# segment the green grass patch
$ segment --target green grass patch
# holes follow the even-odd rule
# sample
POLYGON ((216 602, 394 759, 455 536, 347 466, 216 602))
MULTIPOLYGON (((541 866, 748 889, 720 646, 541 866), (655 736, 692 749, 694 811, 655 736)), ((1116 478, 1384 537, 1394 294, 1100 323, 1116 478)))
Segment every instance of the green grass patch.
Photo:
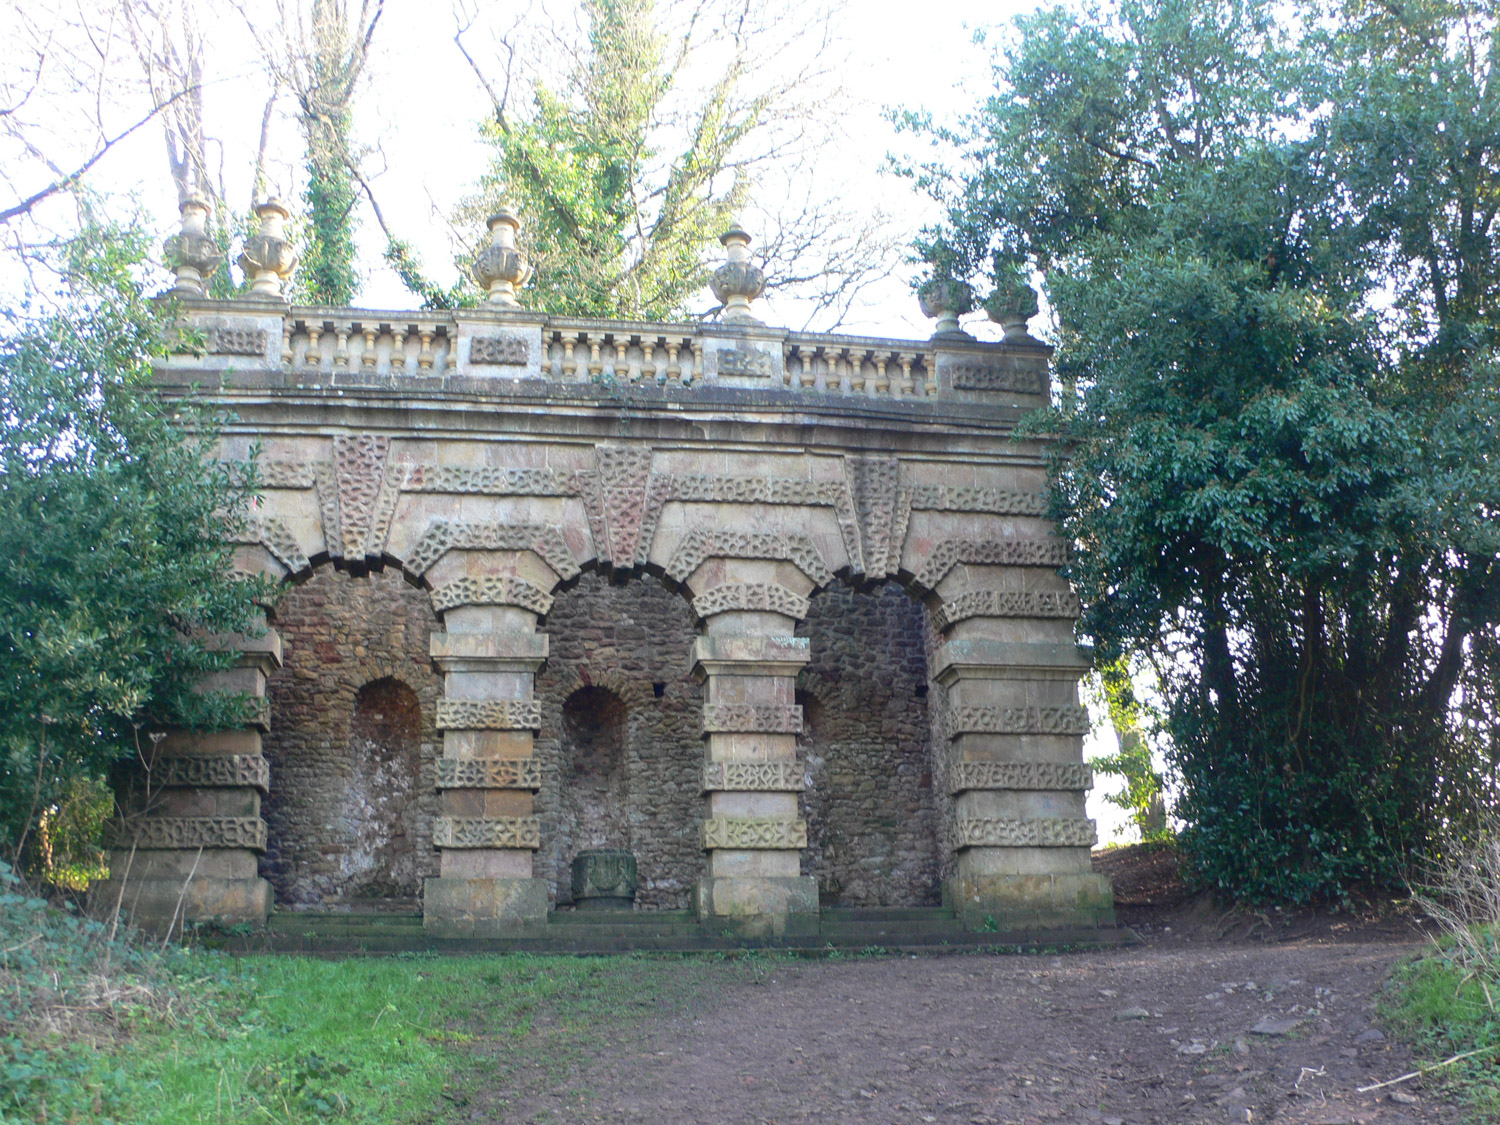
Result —
POLYGON ((592 1056, 636 1038, 644 1018, 693 1000, 714 973, 724 976, 725 966, 628 958, 599 959, 516 955, 491 957, 407 957, 337 961, 266 957, 234 961, 204 953, 199 958, 222 971, 200 983, 194 1019, 144 1021, 103 1069, 122 1071, 127 1078, 119 1106, 122 1119, 149 1125, 189 1125, 237 1121, 381 1123, 434 1122, 466 1102, 479 1081, 501 1090, 526 1071, 539 1080, 556 1082, 592 1056))
POLYGON ((1441 950, 1397 967, 1382 997, 1380 1014, 1389 1027, 1416 1047, 1418 1066, 1428 1066, 1470 1051, 1483 1050, 1480 1054, 1426 1074, 1423 1083, 1441 1085, 1473 1112, 1475 1121, 1500 1120, 1500 1017, 1490 1000, 1500 1007, 1500 990, 1494 982, 1487 982, 1489 996, 1479 977, 1462 972, 1441 950))

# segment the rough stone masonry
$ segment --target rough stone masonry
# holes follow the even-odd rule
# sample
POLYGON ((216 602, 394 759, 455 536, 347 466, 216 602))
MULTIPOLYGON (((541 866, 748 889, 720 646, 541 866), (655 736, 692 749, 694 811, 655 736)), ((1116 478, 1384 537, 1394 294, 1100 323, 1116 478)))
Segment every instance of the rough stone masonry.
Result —
POLYGON ((140 920, 262 921, 273 907, 330 909, 371 902, 420 911, 431 934, 467 936, 516 932, 570 905, 569 864, 582 849, 625 849, 638 863, 638 910, 693 909, 705 923, 758 935, 801 931, 830 906, 951 904, 974 927, 1112 926, 1109 883, 1092 872, 1078 681, 1089 661, 1072 637, 1079 604, 1059 572, 1069 552, 1045 516, 1044 443, 1014 438, 1019 419, 1049 401, 1049 349, 1008 321, 1005 341, 981 344, 957 328, 950 294, 926 295, 941 330, 929 341, 805 334, 766 328, 747 314, 759 272, 742 262, 726 283, 742 298, 717 325, 578 320, 525 311, 495 278, 488 307, 448 313, 290 307, 264 270, 255 299, 208 301, 179 270, 179 306, 207 349, 165 359, 157 378, 168 393, 197 394, 228 414, 220 456, 257 462, 263 492, 238 545, 237 567, 285 583, 262 636, 236 639, 242 666, 217 681, 263 700, 256 724, 235 732, 171 732, 158 748, 145 800, 119 825, 114 883, 140 920))

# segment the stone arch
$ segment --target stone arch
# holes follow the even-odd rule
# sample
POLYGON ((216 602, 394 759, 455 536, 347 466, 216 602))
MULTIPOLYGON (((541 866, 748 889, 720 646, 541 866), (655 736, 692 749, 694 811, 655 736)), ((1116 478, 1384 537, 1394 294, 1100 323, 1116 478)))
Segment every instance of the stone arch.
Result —
POLYGON ((270 768, 270 788, 263 807, 269 835, 261 869, 283 907, 328 908, 374 897, 385 899, 387 908, 416 910, 422 879, 438 875, 438 855, 431 845, 437 805, 435 772, 441 744, 435 721, 443 684, 431 666, 430 637, 439 627, 427 595, 396 568, 372 568, 364 573, 324 563, 284 587, 268 617, 282 638, 283 666, 266 678, 271 725, 262 742, 270 768), (386 808, 399 795, 371 775, 391 769, 370 757, 371 740, 380 741, 378 693, 368 690, 372 684, 399 685, 415 703, 415 738, 409 721, 397 731, 405 742, 396 758, 405 763, 397 811, 386 808))
POLYGON ((612 691, 626 707, 625 770, 629 838, 625 845, 636 855, 641 884, 636 904, 643 909, 684 909, 690 904, 691 888, 701 874, 703 855, 698 829, 702 818, 702 688, 690 675, 690 651, 699 632, 686 601, 660 581, 620 581, 621 575, 590 569, 558 589, 545 629, 549 637, 550 658, 535 680, 542 724, 534 745, 542 779, 536 807, 542 834, 535 869, 565 901, 570 891, 568 867, 572 853, 559 844, 560 789, 565 783, 563 707, 569 697, 587 686, 612 691))
POLYGON ((565 699, 561 712, 561 776, 557 833, 559 868, 559 888, 575 854, 585 849, 612 848, 629 850, 632 833, 629 818, 627 755, 629 711, 623 699, 607 687, 591 685, 577 688, 565 699))
POLYGON ((807 617, 796 632, 809 638, 809 661, 798 677, 798 702, 804 705, 804 730, 798 744, 809 782, 802 799, 809 835, 805 874, 818 878, 820 897, 828 906, 930 906, 938 902, 944 857, 940 834, 945 802, 933 783, 937 755, 928 660, 930 625, 922 605, 893 582, 858 587, 836 583, 813 597, 807 617))

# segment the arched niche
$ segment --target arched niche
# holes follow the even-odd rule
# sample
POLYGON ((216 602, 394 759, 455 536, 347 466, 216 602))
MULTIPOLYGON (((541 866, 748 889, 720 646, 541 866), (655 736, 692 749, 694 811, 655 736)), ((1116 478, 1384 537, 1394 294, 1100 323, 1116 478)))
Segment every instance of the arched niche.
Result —
POLYGON ((607 687, 582 686, 569 695, 561 708, 561 778, 558 825, 559 890, 564 886, 563 876, 578 852, 589 849, 608 848, 630 849, 632 838, 626 756, 628 736, 628 709, 620 696, 607 687))
POLYGON ((810 659, 798 678, 797 702, 803 706, 804 724, 798 750, 809 780, 802 801, 809 837, 803 873, 817 878, 824 906, 931 906, 939 902, 943 855, 939 840, 941 802, 933 784, 933 717, 929 709, 928 622, 924 606, 893 582, 861 590, 837 583, 815 594, 797 634, 809 638, 810 659))
POLYGON ((443 685, 431 666, 430 637, 439 627, 427 594, 394 567, 358 573, 322 564, 283 589, 269 619, 282 637, 284 665, 267 677, 271 727, 262 742, 270 767, 270 791, 262 807, 269 833, 260 873, 272 883, 279 908, 335 909, 353 905, 378 905, 380 909, 418 910, 422 879, 438 875, 438 854, 432 845, 432 823, 438 807, 434 764, 441 744, 434 720, 443 685))

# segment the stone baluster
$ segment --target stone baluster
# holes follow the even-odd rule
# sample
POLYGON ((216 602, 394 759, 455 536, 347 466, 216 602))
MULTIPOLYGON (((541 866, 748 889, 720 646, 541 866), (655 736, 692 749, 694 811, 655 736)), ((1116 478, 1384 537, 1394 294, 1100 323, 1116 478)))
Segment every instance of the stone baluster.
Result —
POLYGON ((268 628, 261 637, 226 637, 218 643, 240 652, 235 668, 205 677, 204 688, 245 693, 252 701, 251 721, 242 729, 209 732, 177 730, 149 735, 150 745, 142 747, 146 770, 133 763, 118 776, 118 807, 123 816, 111 826, 110 877, 90 889, 94 907, 103 913, 118 907, 138 925, 161 932, 189 923, 262 924, 272 911, 273 897, 270 885, 258 874, 258 857, 266 848, 266 825, 261 816, 261 802, 269 787, 269 767, 262 753, 262 737, 270 722, 266 688, 268 674, 282 664, 279 634, 268 628))
POLYGON ((734 928, 751 936, 815 930, 818 907, 816 880, 801 874, 801 853, 807 842, 806 822, 799 815, 798 798, 806 775, 796 758, 797 737, 802 725, 801 708, 795 704, 796 675, 809 658, 808 639, 792 636, 796 621, 806 614, 811 583, 788 563, 712 559, 693 582, 695 611, 706 623, 693 651, 693 674, 705 682, 704 728, 706 751, 703 786, 708 800, 701 841, 707 856, 706 871, 696 890, 696 909, 705 926, 734 928))
POLYGON ((439 876, 425 882, 424 927, 438 936, 481 936, 545 921, 548 904, 547 883, 533 877, 533 854, 540 844, 540 827, 534 815, 534 795, 542 783, 532 744, 541 719, 534 693, 535 674, 547 657, 548 640, 535 626, 552 602, 542 587, 516 573, 496 574, 480 552, 451 552, 431 572, 434 609, 441 615, 445 631, 433 635, 430 644, 434 664, 444 675, 444 695, 438 706, 437 723, 444 741, 436 779, 442 794, 433 839, 441 854, 439 876))
POLYGON ((379 326, 374 324, 366 323, 361 325, 362 346, 361 357, 361 368, 368 370, 375 369, 378 361, 377 344, 379 333, 379 326))
POLYGON ((579 340, 579 333, 575 331, 564 331, 560 333, 563 346, 563 353, 561 363, 561 374, 563 379, 567 380, 576 377, 578 361, 575 355, 575 349, 579 340))
POLYGON ((392 374, 401 375, 406 373, 408 361, 406 343, 410 329, 408 325, 397 323, 392 326, 392 334, 393 342, 390 367, 392 374))
POLYGON ((1089 655, 1072 640, 1072 621, 1079 604, 1062 579, 1044 571, 969 566, 961 583, 946 591, 933 619, 946 635, 934 658, 934 678, 946 688, 951 741, 947 783, 954 799, 948 842, 955 857, 951 877, 945 881, 945 899, 976 927, 993 917, 1003 929, 1112 926, 1112 898, 1108 879, 1092 872, 1090 853, 1096 833, 1083 804, 1092 776, 1082 757, 1082 741, 1089 728, 1088 714, 1078 703, 1077 680, 1089 669, 1089 655))

